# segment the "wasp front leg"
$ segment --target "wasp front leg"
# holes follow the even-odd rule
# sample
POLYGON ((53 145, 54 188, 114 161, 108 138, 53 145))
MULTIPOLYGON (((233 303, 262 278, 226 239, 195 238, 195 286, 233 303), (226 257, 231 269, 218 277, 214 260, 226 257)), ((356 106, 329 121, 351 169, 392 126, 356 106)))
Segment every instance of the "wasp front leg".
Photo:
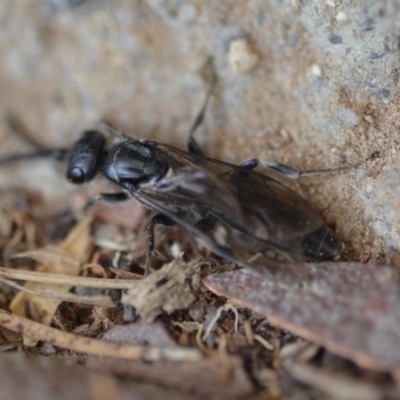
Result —
POLYGON ((86 200, 84 205, 83 207, 83 211, 85 211, 90 207, 96 202, 100 200, 103 201, 111 203, 117 203, 126 201, 131 198, 125 193, 123 192, 119 192, 117 193, 101 193, 97 195, 93 196, 86 200))

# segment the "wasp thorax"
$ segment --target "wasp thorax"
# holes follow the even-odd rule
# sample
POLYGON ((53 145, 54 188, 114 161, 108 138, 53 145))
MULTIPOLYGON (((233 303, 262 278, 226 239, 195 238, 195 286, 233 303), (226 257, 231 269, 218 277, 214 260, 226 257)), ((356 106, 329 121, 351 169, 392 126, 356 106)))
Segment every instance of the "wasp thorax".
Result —
POLYGON ((117 183, 122 184, 126 183, 131 184, 135 184, 164 176, 167 169, 165 165, 154 157, 151 147, 149 144, 136 141, 130 141, 123 145, 119 144, 110 150, 108 157, 104 164, 105 174, 109 179, 117 183))

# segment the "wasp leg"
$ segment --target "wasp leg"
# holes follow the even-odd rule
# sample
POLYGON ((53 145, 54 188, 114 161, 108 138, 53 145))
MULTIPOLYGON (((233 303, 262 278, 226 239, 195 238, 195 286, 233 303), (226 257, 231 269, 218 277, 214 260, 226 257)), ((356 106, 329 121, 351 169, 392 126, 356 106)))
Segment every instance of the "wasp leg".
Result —
POLYGON ((232 181, 235 181, 235 179, 240 179, 244 180, 248 178, 251 171, 252 171, 256 168, 258 164, 256 159, 249 159, 244 162, 238 166, 238 167, 232 174, 232 178, 231 176, 232 181))
POLYGON ((340 167, 334 168, 320 169, 300 170, 285 164, 274 162, 265 161, 261 161, 255 158, 244 161, 241 165, 239 166, 247 171, 251 171, 258 166, 269 168, 286 177, 295 180, 302 176, 312 175, 316 174, 327 173, 332 173, 350 170, 351 169, 356 168, 365 162, 373 160, 379 158, 379 152, 375 152, 371 154, 371 155, 359 162, 340 167))
POLYGON ((204 152, 196 141, 194 137, 194 134, 197 129, 201 124, 203 122, 207 105, 209 97, 209 93, 206 98, 206 100, 201 109, 199 113, 196 117, 189 132, 189 136, 187 142, 187 146, 189 153, 195 154, 203 156, 205 155, 204 152))
POLYGON ((148 276, 150 272, 150 266, 151 258, 153 254, 155 241, 154 234, 154 228, 156 224, 159 224, 168 227, 172 227, 178 224, 167 217, 162 214, 158 214, 152 218, 147 228, 147 233, 146 238, 147 244, 146 253, 145 276, 148 276))
POLYGON ((243 163, 239 165, 240 168, 250 172, 256 168, 260 163, 258 160, 259 159, 249 159, 243 162, 243 163))
POLYGON ((204 151, 200 147, 194 138, 194 134, 197 129, 202 123, 204 120, 206 110, 212 93, 213 85, 208 92, 206 96, 205 100, 200 111, 196 117, 189 131, 189 136, 187 142, 187 146, 189 153, 205 156, 204 151))
POLYGON ((97 201, 101 200, 112 203, 116 203, 125 201, 131 198, 121 191, 120 193, 105 193, 96 195, 89 198, 85 203, 83 207, 77 211, 65 210, 57 213, 57 220, 66 219, 78 219, 82 212, 84 212, 93 205, 97 201))
POLYGON ((333 169, 325 170, 306 170, 302 171, 287 165, 280 163, 265 161, 261 161, 255 158, 244 161, 239 167, 249 172, 253 170, 257 167, 260 166, 272 169, 281 175, 293 179, 297 179, 299 176, 311 173, 315 173, 324 171, 328 172, 328 171, 332 173, 333 169))
POLYGON ((200 126, 204 119, 206 110, 213 90, 215 86, 217 78, 216 76, 212 57, 207 61, 207 65, 208 73, 212 75, 209 76, 210 80, 209 87, 206 97, 200 111, 196 117, 189 131, 189 136, 187 142, 187 146, 189 153, 195 154, 203 156, 205 155, 204 151, 200 147, 194 138, 194 134, 198 127, 200 126))
POLYGON ((112 203, 116 203, 125 201, 131 198, 126 193, 122 192, 119 192, 117 193, 102 193, 89 198, 85 203, 83 207, 83 211, 87 210, 90 207, 96 202, 100 200, 112 203))

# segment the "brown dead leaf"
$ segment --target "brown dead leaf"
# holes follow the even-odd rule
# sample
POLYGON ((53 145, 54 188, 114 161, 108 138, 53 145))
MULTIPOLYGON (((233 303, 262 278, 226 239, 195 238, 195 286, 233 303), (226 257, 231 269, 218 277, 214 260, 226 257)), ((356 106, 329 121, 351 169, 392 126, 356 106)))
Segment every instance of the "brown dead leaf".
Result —
MULTIPOLYGON (((71 275, 75 276, 79 274, 82 263, 84 262, 91 244, 91 237, 89 231, 92 219, 90 217, 86 217, 73 229, 65 240, 56 248, 51 248, 47 247, 18 254, 17 257, 31 258, 41 264, 38 268, 38 271, 43 273, 71 275)), ((27 303, 31 311, 33 310, 40 320, 41 324, 50 325, 54 314, 61 301, 53 298, 51 299, 34 295, 32 292, 42 292, 49 291, 61 293, 67 293, 72 287, 65 285, 59 285, 37 282, 27 282, 25 288, 30 292, 19 292, 11 302, 10 309, 14 314, 21 316, 25 316, 27 303)), ((27 338, 24 338, 25 345, 35 346, 36 341, 32 341, 27 338)))
POLYGON ((242 398, 254 391, 254 386, 247 375, 242 365, 242 361, 239 357, 225 354, 217 354, 193 363, 185 362, 175 362, 161 361, 153 363, 100 358, 90 356, 85 364, 90 368, 106 372, 111 372, 121 376, 140 379, 141 381, 155 383, 170 388, 178 388, 182 390, 216 399, 231 399, 242 398))
POLYGON ((370 369, 387 371, 400 369, 400 295, 399 273, 395 268, 368 264, 350 263, 321 263, 317 264, 298 264, 284 265, 276 272, 275 279, 259 276, 245 269, 208 276, 202 281, 212 292, 232 299, 236 302, 266 316, 275 325, 291 331, 326 347, 332 352, 352 360, 361 366, 370 369))
POLYGON ((196 259, 188 263, 180 259, 177 259, 157 270, 144 279, 137 281, 132 281, 132 287, 122 298, 121 303, 133 306, 141 315, 144 321, 153 321, 163 310, 169 314, 176 310, 185 309, 189 307, 196 299, 193 293, 192 286, 194 281, 198 281, 201 268, 205 263, 196 259))

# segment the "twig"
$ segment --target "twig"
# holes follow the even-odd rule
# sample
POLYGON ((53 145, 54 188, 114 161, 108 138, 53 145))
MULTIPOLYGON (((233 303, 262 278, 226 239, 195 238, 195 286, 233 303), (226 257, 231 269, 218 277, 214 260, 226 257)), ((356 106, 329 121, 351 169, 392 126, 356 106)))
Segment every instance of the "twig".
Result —
POLYGON ((207 339, 211 332, 214 327, 214 326, 220 317, 223 311, 229 311, 229 310, 233 312, 235 316, 235 332, 238 332, 239 315, 237 309, 233 306, 230 304, 226 304, 223 306, 219 307, 216 313, 216 314, 209 324, 205 333, 203 337, 203 342, 207 339))
POLYGON ((129 280, 122 280, 84 277, 44 273, 36 271, 26 271, 0 267, 0 275, 6 279, 14 279, 18 280, 39 282, 44 283, 65 285, 72 286, 78 286, 105 289, 131 289, 135 286, 135 281, 129 280))
POLYGON ((114 304, 110 296, 81 296, 71 293, 61 293, 55 290, 48 289, 41 291, 34 291, 29 289, 10 280, 0 277, 0 282, 15 288, 26 293, 37 296, 41 297, 45 297, 69 302, 81 304, 92 305, 104 307, 113 307, 114 304))
POLYGON ((201 352, 196 349, 186 348, 170 348, 128 345, 117 343, 113 343, 91 338, 78 336, 70 333, 64 332, 18 316, 7 311, 0 309, 0 325, 12 331, 17 332, 34 339, 48 342, 55 346, 83 353, 106 357, 135 360, 142 359, 152 361, 167 359, 173 361, 196 361, 202 358, 201 352))

